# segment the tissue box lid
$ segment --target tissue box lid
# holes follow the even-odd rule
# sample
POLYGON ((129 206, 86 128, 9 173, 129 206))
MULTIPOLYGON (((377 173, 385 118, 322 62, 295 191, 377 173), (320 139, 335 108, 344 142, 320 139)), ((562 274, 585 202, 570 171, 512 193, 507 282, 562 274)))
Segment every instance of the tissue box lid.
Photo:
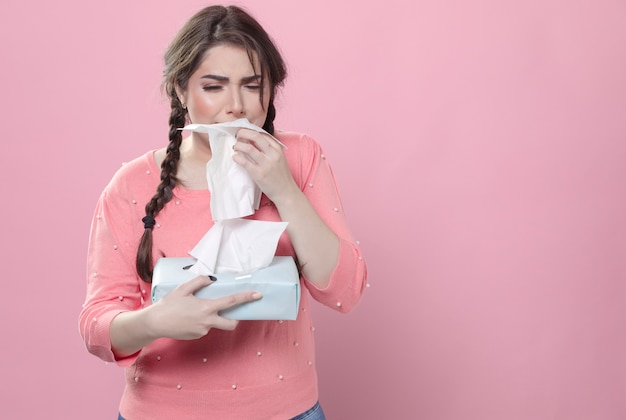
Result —
MULTIPOLYGON (((246 274, 214 274, 218 281, 200 289, 195 294, 198 298, 214 299, 240 292, 257 291, 263 294, 263 298, 257 301, 246 303, 220 312, 221 315, 227 318, 241 320, 295 320, 297 316, 300 297, 300 285, 299 274, 293 258, 289 256, 276 256, 268 267, 246 274)), ((155 303, 181 283, 197 275, 187 269, 196 262, 196 258, 184 257, 178 258, 162 258, 158 260, 154 268, 152 288, 152 302, 155 303)))

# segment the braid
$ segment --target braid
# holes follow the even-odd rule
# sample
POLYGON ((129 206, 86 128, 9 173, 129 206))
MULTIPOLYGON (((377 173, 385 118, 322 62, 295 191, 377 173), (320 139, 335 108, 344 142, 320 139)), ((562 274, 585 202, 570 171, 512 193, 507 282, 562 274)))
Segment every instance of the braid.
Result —
MULTIPOLYGON (((173 95, 171 101, 171 112, 169 120, 170 129, 169 132, 169 143, 166 150, 166 155, 161 167, 160 183, 155 194, 150 201, 146 204, 145 211, 147 217, 154 218, 173 197, 173 190, 177 184, 178 180, 176 176, 180 154, 180 146, 182 142, 182 132, 177 128, 181 128, 185 125, 186 119, 186 111, 182 106, 176 95, 173 95)), ((153 227, 146 224, 138 249, 136 260, 136 268, 139 275, 145 282, 151 283, 152 279, 153 264, 152 259, 152 250, 153 242, 152 233, 153 227)))

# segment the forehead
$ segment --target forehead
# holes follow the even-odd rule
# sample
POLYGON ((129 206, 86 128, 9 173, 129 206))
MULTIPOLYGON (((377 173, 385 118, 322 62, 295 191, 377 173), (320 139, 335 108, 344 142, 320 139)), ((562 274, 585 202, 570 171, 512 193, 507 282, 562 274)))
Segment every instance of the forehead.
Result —
POLYGON ((245 49, 241 47, 228 44, 223 44, 212 47, 206 51, 198 68, 195 73, 200 75, 207 74, 215 74, 233 76, 249 76, 257 74, 260 72, 259 62, 257 53, 253 51, 251 58, 245 49))

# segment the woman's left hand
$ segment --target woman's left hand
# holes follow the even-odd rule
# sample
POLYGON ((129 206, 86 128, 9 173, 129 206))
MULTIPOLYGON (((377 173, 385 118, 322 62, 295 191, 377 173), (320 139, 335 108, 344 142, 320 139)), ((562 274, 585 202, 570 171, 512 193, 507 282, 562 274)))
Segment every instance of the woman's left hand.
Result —
POLYGON ((291 174, 281 146, 277 141, 267 134, 248 129, 240 129, 237 134, 237 141, 233 148, 235 152, 232 159, 244 168, 266 196, 275 203, 290 192, 297 186, 291 174))
POLYGON ((244 168, 263 192, 274 204, 282 221, 288 222, 287 231, 302 270, 302 274, 319 288, 323 289, 328 286, 331 275, 337 264, 339 253, 339 240, 337 236, 320 217, 292 176, 283 148, 275 139, 266 134, 247 129, 240 129, 237 134, 237 141, 234 146, 233 160, 244 168))

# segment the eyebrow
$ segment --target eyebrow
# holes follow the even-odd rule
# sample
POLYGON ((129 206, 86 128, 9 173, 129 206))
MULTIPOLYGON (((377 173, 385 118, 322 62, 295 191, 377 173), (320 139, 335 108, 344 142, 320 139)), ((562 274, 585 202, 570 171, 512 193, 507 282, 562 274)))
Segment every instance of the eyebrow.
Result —
MULTIPOLYGON (((201 76, 201 79, 210 79, 222 82, 228 82, 229 78, 226 76, 222 76, 210 74, 205 75, 201 76)), ((241 80, 242 83, 249 83, 261 79, 261 75, 253 75, 251 76, 243 77, 241 80)))

